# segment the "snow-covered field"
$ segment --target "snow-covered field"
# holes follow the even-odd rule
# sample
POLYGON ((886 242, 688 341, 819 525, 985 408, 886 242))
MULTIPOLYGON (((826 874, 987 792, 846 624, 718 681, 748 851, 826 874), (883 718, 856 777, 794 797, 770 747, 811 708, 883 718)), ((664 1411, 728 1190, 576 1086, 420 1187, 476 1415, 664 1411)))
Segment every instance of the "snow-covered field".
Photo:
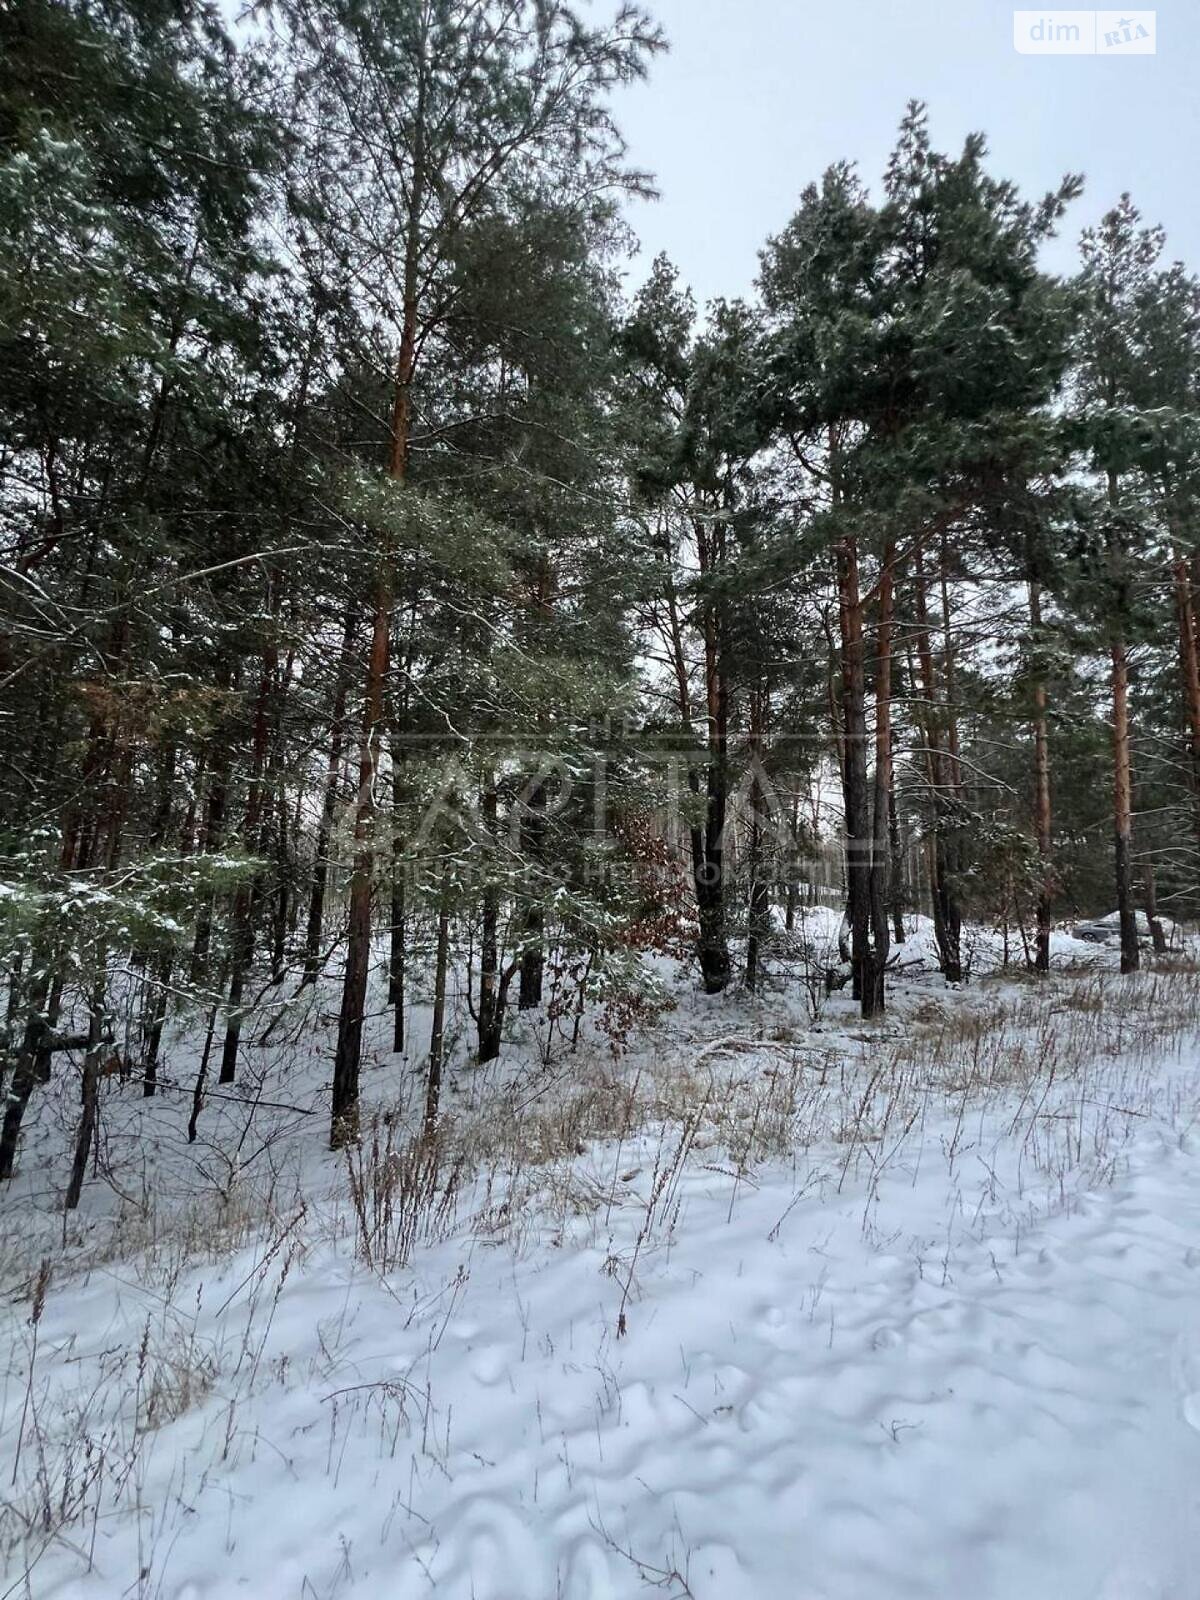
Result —
POLYGON ((620 1061, 592 1041, 538 1062, 532 1036, 488 1071, 458 1070, 437 1170, 408 1141, 418 1076, 384 1055, 366 1080, 373 1104, 397 1113, 368 1127, 362 1155, 348 1163, 323 1152, 322 1049, 280 1051, 261 1072, 261 1106, 214 1102, 197 1146, 185 1146, 182 1096, 144 1102, 115 1082, 105 1085, 105 1160, 64 1243, 56 1203, 68 1106, 44 1098, 3 1216, 4 1360, 0 1408, 0 1596, 409 1600, 600 1600, 651 1593, 723 1600, 1193 1600, 1200 1587, 1200 978, 1188 967, 1121 980, 1095 948, 1057 940, 1061 971, 1042 984, 996 975, 951 994, 921 956, 926 933, 908 944, 886 1022, 864 1027, 843 995, 813 1009, 798 979, 761 997, 702 1001, 680 980, 678 1005, 620 1061))

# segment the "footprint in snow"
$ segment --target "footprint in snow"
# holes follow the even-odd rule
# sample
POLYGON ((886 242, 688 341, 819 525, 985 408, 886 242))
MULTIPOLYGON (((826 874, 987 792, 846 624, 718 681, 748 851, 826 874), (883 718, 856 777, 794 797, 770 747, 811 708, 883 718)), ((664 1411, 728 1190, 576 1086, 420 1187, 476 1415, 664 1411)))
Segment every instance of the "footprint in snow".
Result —
POLYGON ((1176 1339, 1172 1357, 1172 1373, 1180 1398, 1181 1413, 1185 1421, 1194 1429, 1200 1432, 1200 1333, 1186 1332, 1176 1339))

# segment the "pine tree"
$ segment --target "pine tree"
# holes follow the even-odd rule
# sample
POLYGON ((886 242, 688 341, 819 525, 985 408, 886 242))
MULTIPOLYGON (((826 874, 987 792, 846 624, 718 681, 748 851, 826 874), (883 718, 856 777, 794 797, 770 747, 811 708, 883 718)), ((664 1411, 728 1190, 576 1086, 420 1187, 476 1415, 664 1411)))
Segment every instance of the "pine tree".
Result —
POLYGON ((901 570, 911 597, 911 632, 920 697, 918 759, 929 797, 928 860, 940 960, 949 982, 963 977, 956 882, 965 869, 966 798, 957 721, 957 669, 949 612, 948 532, 968 528, 995 480, 1028 449, 1028 417, 1050 399, 1065 367, 1068 324, 1061 294, 1038 271, 1037 250, 1079 187, 1072 177, 1035 207, 985 171, 983 138, 972 136, 954 160, 932 150, 923 106, 913 105, 905 119, 885 180, 882 204, 874 205, 850 167, 838 166, 805 192, 796 218, 763 255, 762 287, 776 342, 768 393, 780 435, 790 448, 802 492, 816 497, 837 600, 848 904, 855 989, 868 1016, 881 1008, 889 941, 888 916, 891 662, 897 580, 901 570), (874 741, 867 728, 867 603, 875 608, 874 741), (874 742, 876 779, 869 785, 869 744, 874 742))
POLYGON ((1134 474, 1143 451, 1144 425, 1138 411, 1141 374, 1135 337, 1126 335, 1125 317, 1133 318, 1146 298, 1163 244, 1162 231, 1140 228, 1140 216, 1128 196, 1083 236, 1080 284, 1085 306, 1079 341, 1077 381, 1082 433, 1101 483, 1088 519, 1095 547, 1085 602, 1110 661, 1114 862, 1123 973, 1137 970, 1140 962, 1133 875, 1133 782, 1129 696, 1131 636, 1136 636, 1135 568, 1144 545, 1145 532, 1141 486, 1134 474))
MULTIPOLYGON (((380 0, 365 8, 328 0, 300 0, 286 12, 295 42, 307 56, 317 106, 335 120, 322 131, 330 170, 320 185, 324 195, 343 187, 348 194, 337 215, 338 237, 358 263, 355 270, 387 339, 393 339, 383 452, 385 474, 397 493, 408 488, 422 381, 437 385, 439 338, 452 314, 459 288, 457 265, 464 243, 503 217, 514 186, 554 182, 579 195, 631 180, 620 168, 620 146, 604 100, 612 86, 639 75, 659 38, 635 9, 626 6, 609 27, 586 29, 565 5, 411 4, 380 0)), ((385 523, 371 603, 371 639, 365 676, 350 920, 333 1090, 332 1137, 335 1146, 354 1134, 371 941, 377 775, 382 750, 397 567, 385 523)))

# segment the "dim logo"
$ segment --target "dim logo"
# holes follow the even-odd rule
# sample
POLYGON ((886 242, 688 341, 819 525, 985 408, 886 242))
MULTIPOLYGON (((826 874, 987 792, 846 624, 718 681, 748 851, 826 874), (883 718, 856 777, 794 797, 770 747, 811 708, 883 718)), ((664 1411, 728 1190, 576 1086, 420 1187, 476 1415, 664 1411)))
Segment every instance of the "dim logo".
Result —
POLYGON ((1156 13, 1152 11, 1090 11, 1076 10, 1030 11, 1022 10, 1013 12, 1013 44, 1019 53, 1033 55, 1151 55, 1156 53, 1156 13))

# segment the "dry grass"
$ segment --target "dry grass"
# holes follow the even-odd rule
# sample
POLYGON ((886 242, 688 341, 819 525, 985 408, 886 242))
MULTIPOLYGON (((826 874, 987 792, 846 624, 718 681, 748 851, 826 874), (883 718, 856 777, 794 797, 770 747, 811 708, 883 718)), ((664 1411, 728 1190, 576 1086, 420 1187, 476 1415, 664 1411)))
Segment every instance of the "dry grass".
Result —
POLYGON ((407 1265, 417 1247, 446 1236, 458 1218, 456 1206, 466 1153, 460 1148, 447 1158, 437 1138, 403 1135, 394 1116, 376 1115, 371 1121, 367 1137, 345 1149, 346 1176, 355 1225, 355 1255, 371 1269, 389 1274, 407 1265))
POLYGON ((685 1140, 689 1155, 741 1183, 766 1161, 804 1163, 841 1187, 866 1172, 872 1181, 905 1155, 909 1134, 949 1112, 960 1132, 947 1151, 952 1166, 967 1141, 967 1122, 983 1123, 1008 1105, 1002 1124, 1030 1152, 1029 1173, 1058 1184, 1083 1165, 1103 1181, 1141 1118, 1151 1114, 1166 1090, 1152 1070, 1196 1034, 1200 1007, 1200 970, 1171 967, 1128 979, 1089 969, 1025 985, 982 982, 952 1003, 926 996, 875 1030, 806 1032, 783 1026, 768 1039, 734 1036, 687 1045, 664 1034, 664 1048, 632 1068, 581 1056, 553 1079, 488 1092, 445 1119, 435 1148, 397 1143, 397 1120, 375 1125, 366 1146, 350 1160, 358 1255, 387 1271, 409 1259, 413 1247, 461 1228, 517 1246, 642 1200, 642 1187, 622 1180, 625 1150, 685 1140))

